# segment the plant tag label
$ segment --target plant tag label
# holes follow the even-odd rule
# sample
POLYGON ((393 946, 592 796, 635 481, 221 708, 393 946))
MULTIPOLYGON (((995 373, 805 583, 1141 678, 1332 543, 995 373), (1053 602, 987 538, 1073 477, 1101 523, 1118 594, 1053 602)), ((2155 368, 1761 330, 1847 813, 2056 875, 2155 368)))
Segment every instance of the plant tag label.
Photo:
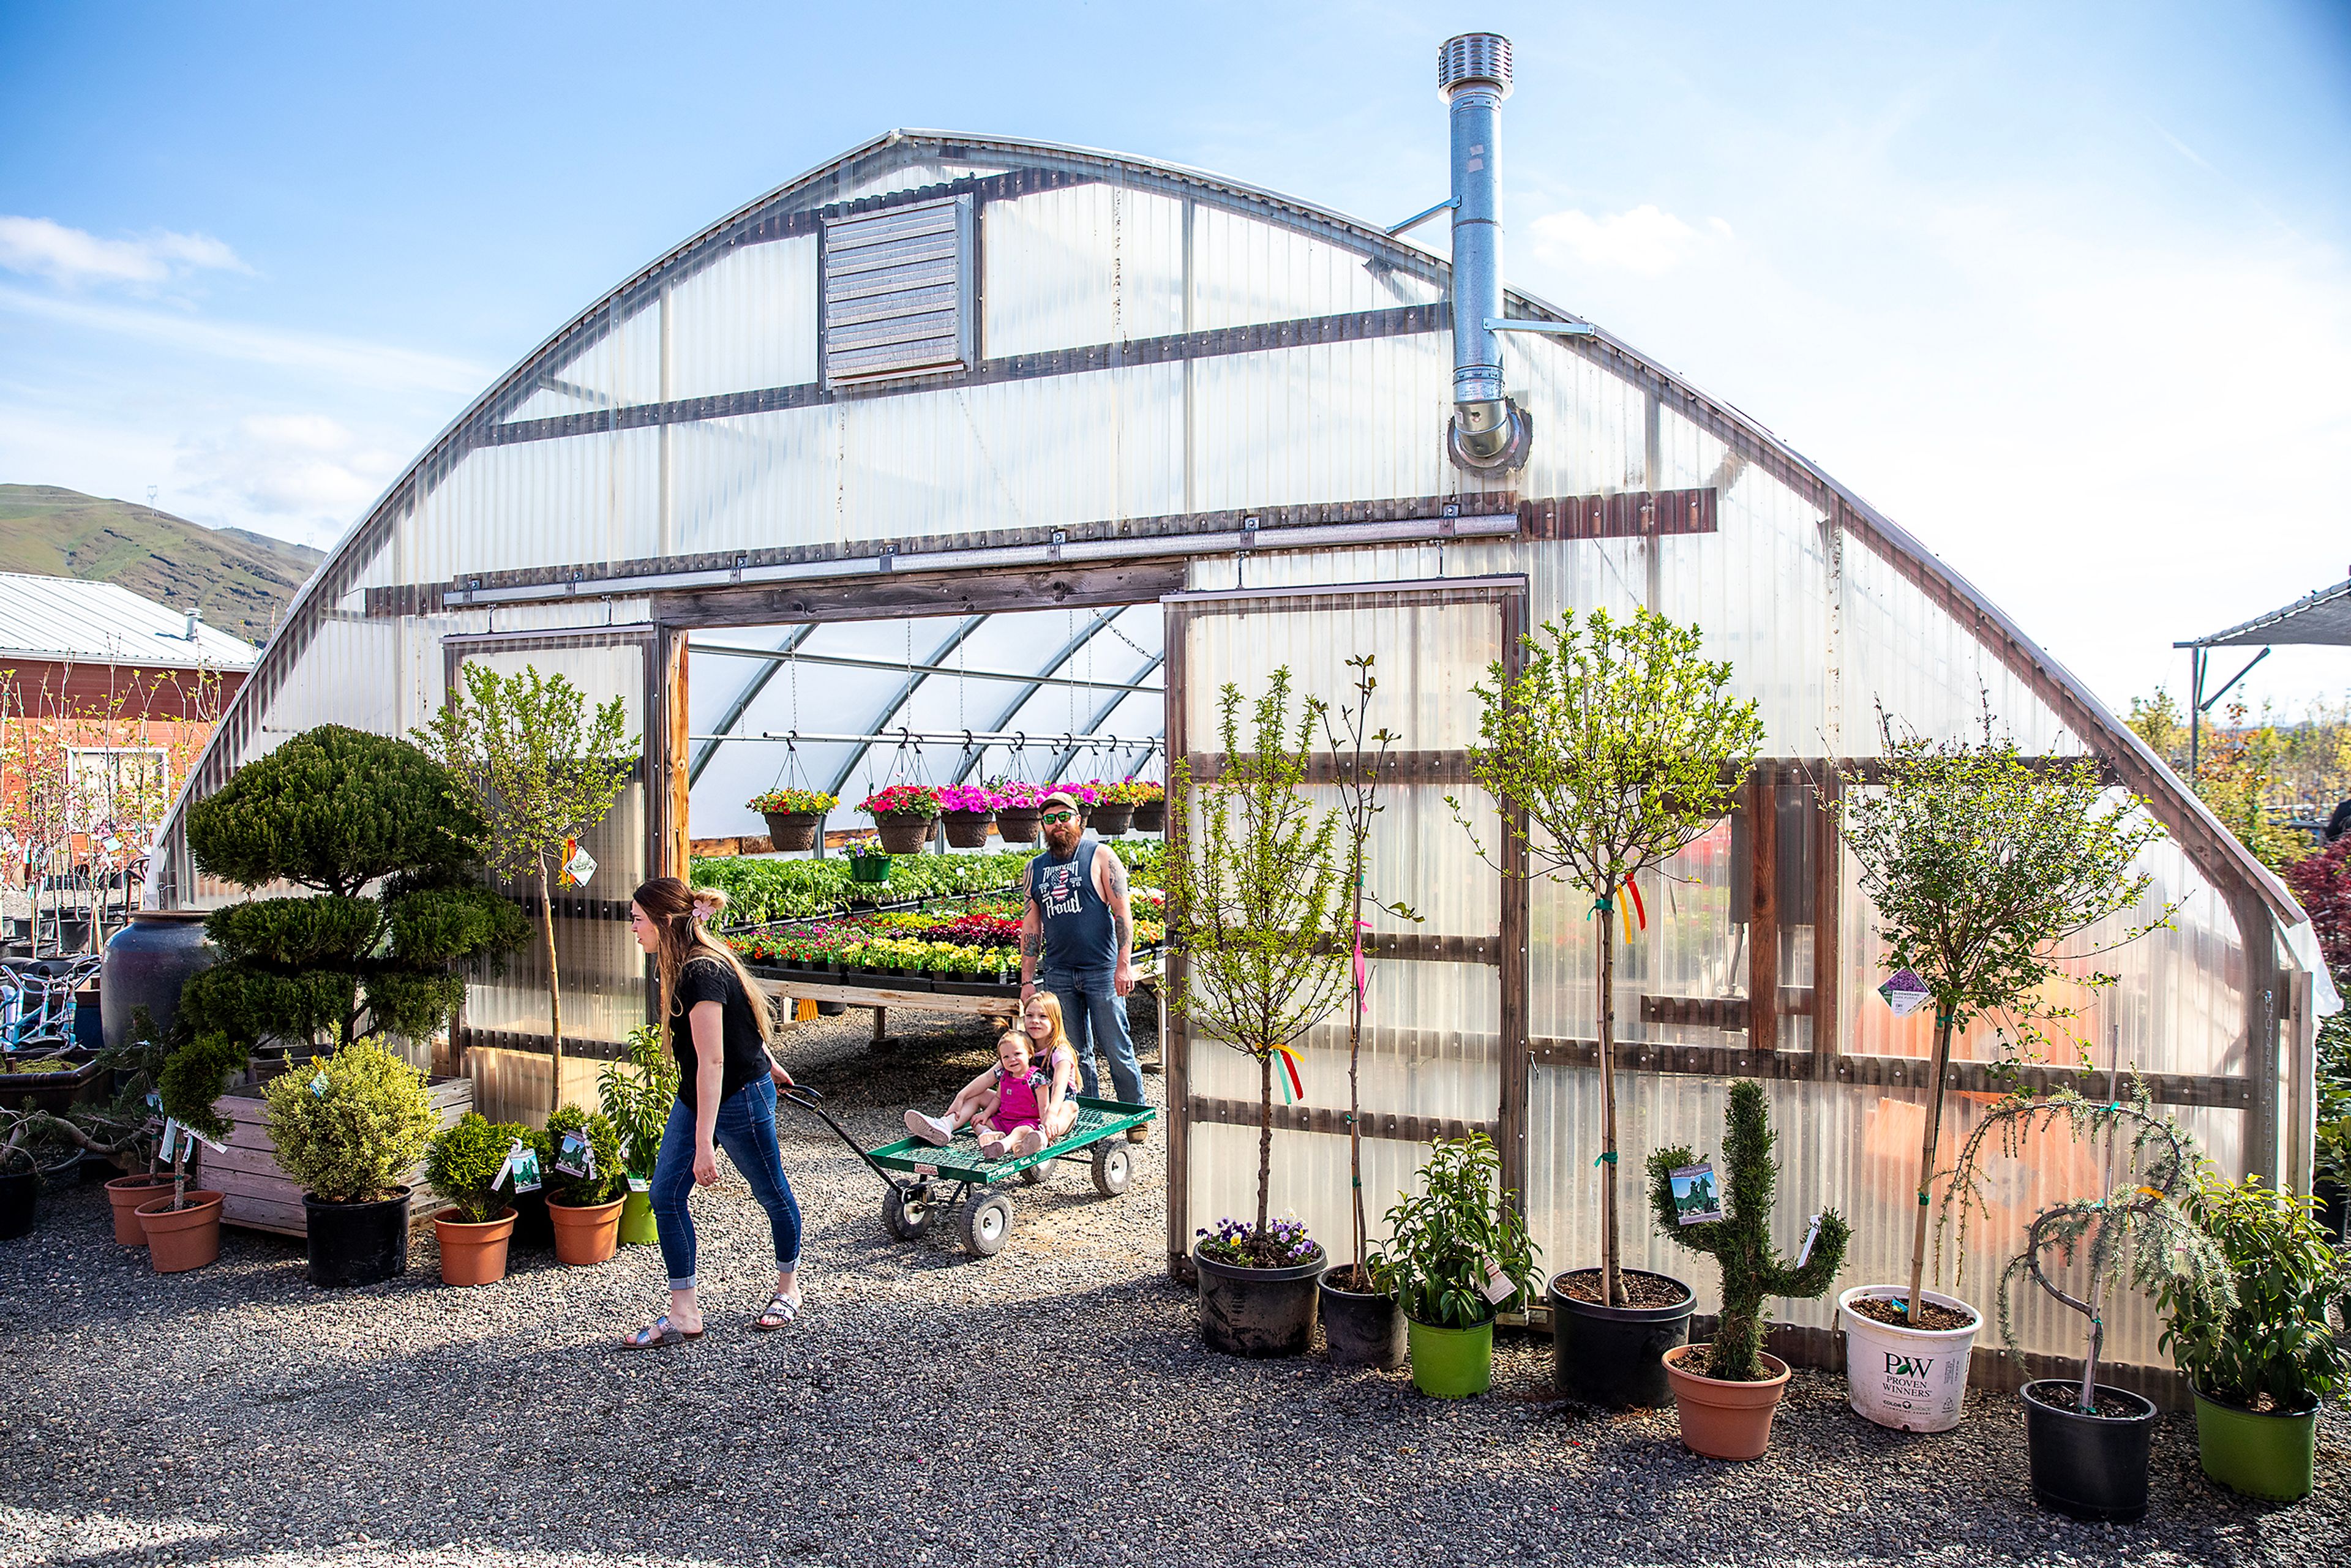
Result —
POLYGON ((511 1179, 516 1195, 539 1190, 542 1184, 537 1153, 518 1138, 511 1142, 507 1155, 491 1186, 493 1189, 511 1179))
POLYGON ((1823 1218, 1821 1214, 1816 1213, 1811 1216, 1808 1232, 1801 1248, 1795 1267, 1801 1270, 1807 1265, 1812 1251, 1819 1235, 1823 1218))
POLYGON ((1483 1260, 1484 1281, 1480 1292, 1497 1308, 1517 1292, 1517 1285, 1492 1259, 1483 1260))
POLYGON ((1673 1169, 1669 1177, 1677 1222, 1682 1226, 1719 1220, 1723 1218, 1720 1197, 1713 1167, 1709 1161, 1673 1169))
POLYGON ((308 1082, 308 1088, 314 1097, 323 1099, 329 1087, 329 1080, 324 1071, 320 1071, 308 1082))
POLYGON ((191 1127, 182 1127, 183 1134, 190 1139, 204 1145, 215 1153, 224 1154, 227 1153, 227 1145, 224 1142, 218 1142, 191 1127))
POLYGON ((628 1188, 631 1192, 642 1194, 650 1192, 650 1178, 631 1175, 626 1178, 628 1188))
POLYGON ((580 1133, 566 1133, 561 1139, 554 1159, 554 1167, 558 1172, 581 1179, 593 1180, 597 1174, 593 1148, 589 1139, 580 1133))
POLYGON ((172 1163, 179 1145, 180 1126, 176 1120, 166 1118, 159 1148, 159 1160, 164 1163, 172 1163))
POLYGON ((561 868, 568 885, 586 885, 597 869, 597 863, 588 852, 575 842, 569 856, 561 868))
POLYGON ((1917 1011, 1930 999, 1932 993, 1924 981, 1911 969, 1904 968, 1887 978, 1878 988, 1896 1018, 1906 1018, 1917 1011))

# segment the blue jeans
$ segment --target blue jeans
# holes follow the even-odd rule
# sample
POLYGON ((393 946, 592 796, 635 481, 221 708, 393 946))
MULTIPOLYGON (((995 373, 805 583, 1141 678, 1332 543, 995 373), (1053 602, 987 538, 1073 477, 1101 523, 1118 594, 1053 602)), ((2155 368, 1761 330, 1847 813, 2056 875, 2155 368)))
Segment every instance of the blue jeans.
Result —
POLYGON ((1144 1103, 1142 1075, 1128 1025, 1125 999, 1115 993, 1110 967, 1074 971, 1040 971, 1036 977, 1038 987, 1057 996, 1062 1009, 1064 1027, 1077 1052, 1081 1076, 1081 1093, 1100 1097, 1096 1044, 1107 1054, 1115 1099, 1131 1103, 1144 1103))
MULTIPOLYGON (((754 1196, 768 1214, 778 1272, 798 1267, 801 1228, 799 1210, 781 1164, 775 1121, 776 1090, 772 1080, 764 1077, 746 1086, 720 1103, 713 1136, 749 1183, 754 1196)), ((696 1283, 696 1240, 687 1202, 694 1186, 695 1112, 682 1098, 674 1102, 658 1154, 649 1192, 671 1290, 693 1289, 696 1283)))

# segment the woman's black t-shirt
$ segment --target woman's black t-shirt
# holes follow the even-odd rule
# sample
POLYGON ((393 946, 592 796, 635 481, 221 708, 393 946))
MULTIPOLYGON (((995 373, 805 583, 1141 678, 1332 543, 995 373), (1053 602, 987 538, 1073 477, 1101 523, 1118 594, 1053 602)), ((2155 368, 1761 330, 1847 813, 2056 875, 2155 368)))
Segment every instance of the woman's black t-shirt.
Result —
POLYGON ((730 967, 713 956, 691 957, 682 967, 674 988, 670 1020, 670 1043, 681 1072, 678 1098, 689 1107, 698 1107, 696 1096, 697 1063, 689 1019, 692 1008, 704 1001, 718 1001, 723 1007, 723 1057, 722 1102, 750 1083, 768 1076, 769 1064, 752 1000, 730 967))

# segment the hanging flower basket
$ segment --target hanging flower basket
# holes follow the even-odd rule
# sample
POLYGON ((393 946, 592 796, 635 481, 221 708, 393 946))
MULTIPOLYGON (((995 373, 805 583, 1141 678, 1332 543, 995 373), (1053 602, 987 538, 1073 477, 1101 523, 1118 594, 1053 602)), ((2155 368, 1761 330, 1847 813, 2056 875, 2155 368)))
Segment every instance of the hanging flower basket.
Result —
POLYGON ((1042 790, 1027 784, 1006 783, 990 786, 997 831, 1006 847, 1033 845, 1039 841, 1040 827, 1042 790))
POLYGON ((986 849, 996 807, 993 792, 978 786, 953 786, 941 789, 937 793, 947 842, 954 849, 986 849))
POLYGON ((856 810, 873 819, 885 852, 892 854, 913 854, 922 852, 933 821, 942 814, 938 790, 931 786, 915 784, 895 784, 869 796, 856 810))
POLYGON ((812 848, 825 813, 839 804, 837 797, 824 792, 799 789, 777 789, 754 797, 747 804, 750 809, 762 814, 768 823, 772 848, 777 851, 805 851, 812 848))

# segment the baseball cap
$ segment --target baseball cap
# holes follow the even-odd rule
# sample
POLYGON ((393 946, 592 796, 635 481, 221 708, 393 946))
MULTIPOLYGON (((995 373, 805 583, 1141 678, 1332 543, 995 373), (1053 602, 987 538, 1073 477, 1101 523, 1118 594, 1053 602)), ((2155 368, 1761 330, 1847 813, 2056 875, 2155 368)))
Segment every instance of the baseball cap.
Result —
POLYGON ((1066 792, 1057 790, 1048 795, 1040 804, 1040 811, 1050 810, 1057 806, 1065 808, 1076 814, 1082 814, 1081 805, 1075 797, 1066 792))

